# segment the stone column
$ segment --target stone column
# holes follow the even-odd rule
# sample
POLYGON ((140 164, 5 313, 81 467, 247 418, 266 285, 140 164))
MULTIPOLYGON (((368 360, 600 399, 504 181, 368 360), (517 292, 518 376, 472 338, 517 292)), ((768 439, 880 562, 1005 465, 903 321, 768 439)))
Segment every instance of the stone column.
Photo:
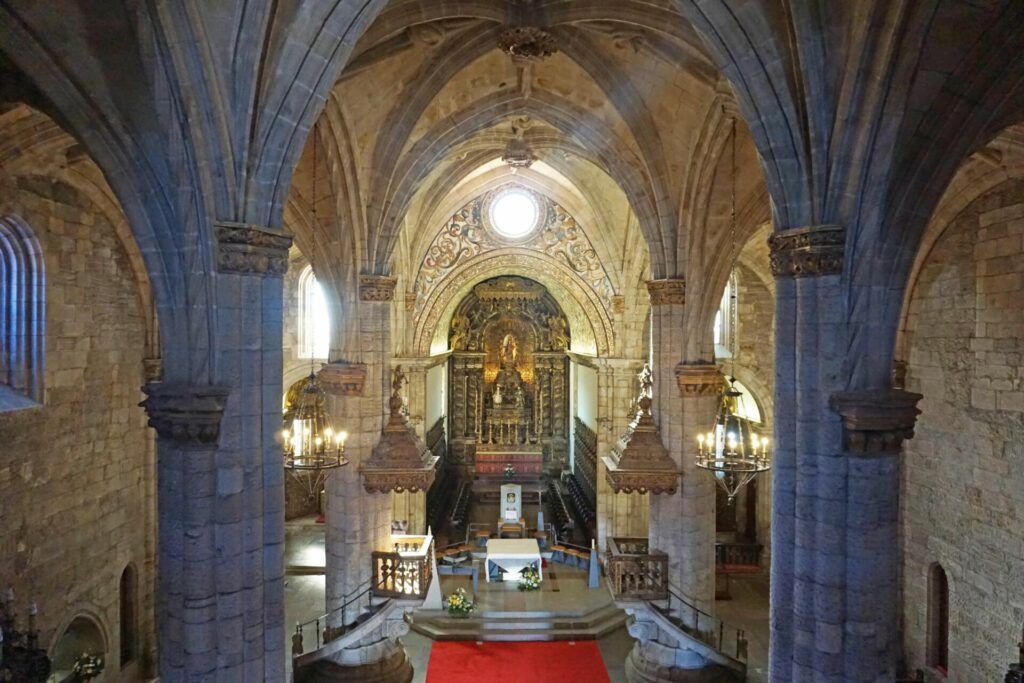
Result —
MULTIPOLYGON (((652 369, 654 373, 653 411, 664 445, 683 474, 678 494, 652 496, 650 508, 650 546, 669 554, 669 577, 671 586, 693 604, 710 613, 714 606, 714 485, 708 474, 695 470, 693 454, 696 433, 707 428, 713 416, 713 408, 708 411, 709 399, 703 394, 683 396, 677 383, 677 374, 690 372, 678 362, 684 343, 685 283, 680 279, 648 281, 651 304, 652 369)), ((694 372, 705 373, 706 365, 694 372)))
POLYGON ((597 525, 598 547, 602 553, 606 550, 608 536, 627 536, 648 537, 649 496, 639 493, 614 493, 608 483, 605 471, 604 457, 609 455, 613 447, 625 431, 632 416, 630 410, 637 394, 636 376, 643 363, 641 359, 598 358, 598 407, 597 502, 597 525))
POLYGON ((878 681, 894 679, 897 653, 898 469, 897 456, 903 438, 911 436, 919 395, 893 390, 849 392, 845 384, 850 365, 871 359, 847 359, 847 308, 842 280, 845 233, 841 226, 824 225, 778 232, 770 238, 772 269, 777 279, 775 414, 772 493, 771 630, 770 673, 772 680, 803 681, 878 681))
POLYGON ((681 461, 682 478, 681 497, 682 515, 688 522, 680 532, 682 572, 690 586, 697 606, 709 613, 713 613, 715 589, 715 513, 716 506, 715 483, 712 474, 697 467, 695 463, 697 435, 706 432, 714 422, 722 390, 722 379, 718 366, 712 363, 678 364, 675 372, 678 391, 683 399, 681 461))
POLYGON ((144 387, 149 422, 158 434, 158 476, 160 677, 167 682, 205 679, 283 681, 285 643, 283 597, 284 494, 282 452, 276 436, 281 427, 282 281, 290 238, 255 226, 221 222, 214 225, 217 239, 215 385, 194 385, 155 381, 144 387))
POLYGON ((390 331, 390 305, 394 295, 395 281, 389 277, 364 275, 360 279, 358 314, 351 319, 359 326, 358 347, 353 354, 365 367, 365 383, 360 394, 340 397, 334 401, 332 419, 336 427, 350 432, 345 451, 350 464, 331 474, 327 481, 326 578, 326 603, 329 627, 336 628, 353 623, 358 615, 356 609, 341 609, 345 603, 369 586, 372 574, 371 551, 383 548, 390 530, 391 499, 389 494, 365 492, 359 471, 360 465, 370 457, 372 449, 379 439, 384 422, 386 399, 389 395, 391 346, 390 331))

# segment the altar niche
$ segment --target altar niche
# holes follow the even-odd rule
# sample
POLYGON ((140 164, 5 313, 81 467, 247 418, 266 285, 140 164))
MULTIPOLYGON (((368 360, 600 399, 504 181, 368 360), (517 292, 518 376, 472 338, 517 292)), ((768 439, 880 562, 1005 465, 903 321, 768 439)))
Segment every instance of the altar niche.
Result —
POLYGON ((568 350, 570 342, 567 318, 544 286, 526 277, 502 276, 481 282, 459 303, 451 320, 449 342, 451 351, 449 384, 450 456, 464 478, 523 481, 536 481, 545 473, 557 474, 566 464, 568 437, 568 350))

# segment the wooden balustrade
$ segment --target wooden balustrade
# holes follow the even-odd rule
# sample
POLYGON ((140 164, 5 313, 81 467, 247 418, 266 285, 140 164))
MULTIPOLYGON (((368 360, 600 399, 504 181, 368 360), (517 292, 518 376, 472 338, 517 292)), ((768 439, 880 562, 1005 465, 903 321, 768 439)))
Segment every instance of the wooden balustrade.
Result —
POLYGON ((608 539, 607 570, 615 599, 659 600, 668 598, 668 555, 658 551, 650 551, 648 540, 644 538, 622 538, 608 539))
POLYGON ((760 568, 760 557, 763 546, 757 543, 716 543, 716 570, 720 573, 745 573, 760 568))
POLYGON ((393 550, 373 551, 371 555, 373 575, 371 591, 375 597, 385 597, 407 599, 424 599, 431 580, 434 548, 432 536, 416 536, 392 535, 393 550))

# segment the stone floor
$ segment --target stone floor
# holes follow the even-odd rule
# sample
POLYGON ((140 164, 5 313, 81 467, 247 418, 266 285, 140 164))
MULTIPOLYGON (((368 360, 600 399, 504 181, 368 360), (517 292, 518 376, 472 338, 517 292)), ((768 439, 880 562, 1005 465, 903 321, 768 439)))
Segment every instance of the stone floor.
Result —
POLYGON ((754 575, 731 578, 730 585, 731 600, 718 600, 715 604, 716 616, 732 626, 744 629, 748 640, 748 670, 747 681, 751 683, 768 682, 769 587, 767 572, 754 575))

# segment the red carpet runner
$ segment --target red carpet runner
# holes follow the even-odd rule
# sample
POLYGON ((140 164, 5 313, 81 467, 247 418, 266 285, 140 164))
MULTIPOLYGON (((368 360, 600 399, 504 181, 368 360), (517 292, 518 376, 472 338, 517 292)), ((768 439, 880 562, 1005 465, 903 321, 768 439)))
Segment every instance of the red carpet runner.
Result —
POLYGON ((428 683, 500 683, 585 681, 589 683, 608 683, 609 679, 596 642, 592 641, 579 641, 574 644, 565 641, 547 642, 485 642, 480 644, 470 641, 437 641, 432 644, 426 679, 428 683))

